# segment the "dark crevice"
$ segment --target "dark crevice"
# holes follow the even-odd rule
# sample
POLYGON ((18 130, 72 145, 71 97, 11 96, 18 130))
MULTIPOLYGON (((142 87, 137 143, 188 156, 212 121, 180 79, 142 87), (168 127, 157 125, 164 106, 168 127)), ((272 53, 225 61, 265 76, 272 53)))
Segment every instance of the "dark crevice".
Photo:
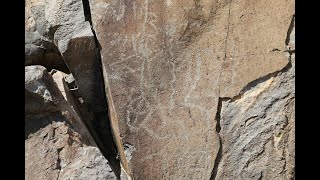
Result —
MULTIPOLYGON (((96 37, 95 31, 92 29, 94 36, 96 47, 96 60, 93 71, 94 73, 96 84, 94 88, 94 96, 97 101, 93 104, 77 101, 78 106, 80 109, 81 115, 84 119, 84 123, 88 129, 90 133, 104 157, 108 160, 111 167, 117 178, 120 179, 121 168, 120 167, 120 161, 116 157, 118 153, 114 139, 109 117, 107 99, 105 91, 105 87, 102 70, 101 59, 100 50, 101 52, 101 47, 96 37)), ((88 0, 82 0, 83 4, 85 20, 89 22, 92 27, 90 5, 88 0)))
POLYGON ((285 43, 287 46, 289 44, 290 38, 291 33, 294 27, 295 15, 293 15, 290 25, 287 32, 287 35, 285 43))
POLYGON ((85 19, 87 21, 89 21, 90 25, 92 25, 91 14, 90 5, 89 0, 82 0, 83 4, 85 19))
POLYGON ((219 139, 220 147, 216 158, 214 163, 214 167, 211 175, 210 180, 215 180, 217 175, 219 164, 222 158, 222 142, 220 136, 219 139))
POLYGON ((63 147, 62 148, 58 148, 57 151, 58 154, 57 157, 58 158, 56 164, 57 162, 56 167, 55 169, 59 170, 58 177, 57 175, 57 180, 58 180, 61 172, 62 167, 61 169, 61 163, 60 152, 62 151, 63 147))
POLYGON ((56 166, 56 169, 59 170, 61 170, 61 165, 60 152, 62 151, 63 147, 62 148, 58 148, 57 151, 58 154, 57 157, 58 158, 56 164, 57 162, 56 166))
POLYGON ((58 28, 62 26, 63 25, 57 25, 50 27, 48 33, 48 38, 53 41, 52 42, 54 41, 54 35, 58 28))
POLYGON ((256 180, 262 180, 263 178, 263 173, 261 171, 259 178, 256 180))
POLYGON ((280 49, 276 48, 274 48, 269 52, 273 52, 280 51, 280 49))
POLYGON ((223 145, 221 137, 221 135, 219 134, 221 130, 221 126, 220 122, 221 118, 221 112, 223 100, 224 101, 230 100, 230 98, 221 98, 220 96, 218 103, 218 107, 216 115, 216 130, 219 135, 219 143, 220 145, 217 156, 214 163, 214 167, 211 174, 210 180, 215 180, 218 172, 218 168, 222 158, 223 145))

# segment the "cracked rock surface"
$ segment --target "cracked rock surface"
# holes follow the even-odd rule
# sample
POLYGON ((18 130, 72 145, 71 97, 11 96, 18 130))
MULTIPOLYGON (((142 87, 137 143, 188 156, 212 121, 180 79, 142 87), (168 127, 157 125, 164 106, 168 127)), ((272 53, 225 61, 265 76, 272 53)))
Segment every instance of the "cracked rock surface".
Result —
MULTIPOLYGON (((213 1, 205 0, 175 0, 159 1, 143 0, 129 1, 89 0, 92 17, 92 24, 101 47, 102 65, 110 110, 111 122, 121 161, 128 175, 133 179, 210 179, 219 155, 220 145, 219 135, 216 129, 217 122, 216 117, 220 97, 232 98, 240 94, 249 83, 258 79, 282 70, 289 64, 286 49, 287 33, 291 26, 292 18, 294 14, 294 0, 217 0, 213 1)), ((259 175, 245 176, 245 178, 259 178, 259 175)), ((271 126, 272 131, 276 126, 271 126)))
POLYGON ((25 109, 27 109, 25 117, 25 173, 26 180, 41 180, 45 179, 70 180, 85 180, 89 179, 102 180, 113 180, 117 179, 109 164, 108 160, 105 158, 97 147, 90 134, 82 122, 80 114, 75 105, 70 99, 72 98, 65 86, 67 85, 63 83, 63 73, 58 71, 53 71, 49 74, 43 66, 26 66, 25 71, 26 76, 25 83, 26 98, 32 96, 37 99, 26 99, 25 109), (40 104, 44 108, 37 108, 40 104))
POLYGON ((295 137, 295 9, 295 0, 106 0, 26 0, 25 48, 25 75, 25 111, 26 179, 89 180, 103 179, 132 180, 216 180, 243 179, 247 180, 276 179, 283 180, 295 179, 295 137))
POLYGON ((26 164, 25 173, 26 180, 41 180, 45 179, 68 180, 86 180, 90 179, 95 180, 115 180, 117 179, 108 162, 97 147, 86 144, 84 144, 81 136, 78 132, 74 131, 72 127, 62 115, 58 113, 52 113, 54 114, 41 115, 26 117, 26 124, 33 127, 38 125, 40 129, 33 129, 33 133, 28 134, 28 136, 25 141, 25 158, 26 164))
POLYGON ((220 125, 221 129, 219 133, 221 138, 222 149, 220 162, 217 166, 217 170, 216 179, 282 179, 294 179, 294 147, 295 141, 294 137, 295 115, 295 108, 294 65, 294 54, 291 58, 291 64, 284 70, 275 76, 253 87, 242 95, 239 99, 222 101, 222 105, 220 117, 220 125))

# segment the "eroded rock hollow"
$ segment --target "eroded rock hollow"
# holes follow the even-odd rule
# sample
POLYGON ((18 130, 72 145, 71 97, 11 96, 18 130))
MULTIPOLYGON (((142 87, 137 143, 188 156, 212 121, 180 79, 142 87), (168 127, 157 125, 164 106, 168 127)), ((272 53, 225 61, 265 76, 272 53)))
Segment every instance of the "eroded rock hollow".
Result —
POLYGON ((139 180, 166 179, 176 180, 253 179, 295 179, 294 171, 295 85, 295 4, 294 0, 124 0, 63 0, 55 1, 27 0, 26 7, 26 112, 26 171, 27 179, 124 179, 139 180), (33 157, 36 151, 31 144, 47 139, 43 145, 43 154, 36 163, 33 157), (48 164, 47 173, 38 174, 44 167, 40 165, 48 159, 53 160, 52 165, 48 164), (54 54, 58 58, 48 60, 48 54, 54 54))

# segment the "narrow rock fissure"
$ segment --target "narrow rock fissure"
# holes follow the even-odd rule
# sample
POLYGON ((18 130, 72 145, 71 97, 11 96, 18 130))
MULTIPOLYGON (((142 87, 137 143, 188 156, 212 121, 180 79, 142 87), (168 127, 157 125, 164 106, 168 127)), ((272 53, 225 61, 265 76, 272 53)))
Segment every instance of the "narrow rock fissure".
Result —
POLYGON ((60 153, 63 149, 64 147, 60 148, 58 148, 57 151, 58 154, 57 157, 58 158, 56 164, 57 162, 56 167, 56 169, 59 170, 58 177, 57 175, 57 180, 59 179, 62 167, 61 166, 61 162, 60 153))
POLYGON ((85 124, 90 134, 93 138, 99 149, 103 155, 109 162, 110 166, 118 179, 120 179, 121 168, 120 167, 120 162, 117 158, 117 149, 113 137, 108 111, 107 96, 106 98, 105 88, 102 71, 100 49, 101 51, 101 47, 96 37, 95 31, 92 28, 90 5, 88 0, 82 0, 84 11, 85 20, 90 23, 92 32, 93 32, 96 46, 96 54, 97 64, 94 70, 95 74, 95 78, 98 83, 98 87, 96 87, 96 94, 99 98, 99 102, 103 102, 106 104, 84 104, 77 102, 78 106, 80 107, 80 111, 81 115, 85 119, 83 123, 85 124))
POLYGON ((82 0, 83 4, 85 19, 85 20, 89 22, 92 27, 91 13, 89 0, 82 0))
POLYGON ((219 136, 219 143, 220 145, 217 156, 214 163, 214 167, 211 174, 210 180, 215 180, 218 172, 218 168, 222 158, 223 143, 222 142, 221 135, 219 134, 221 130, 221 126, 220 122, 221 118, 221 112, 223 100, 224 101, 230 100, 230 98, 223 98, 219 97, 218 103, 218 107, 216 115, 216 130, 219 136))
POLYGON ((60 152, 61 152, 63 148, 58 148, 60 149, 57 149, 58 156, 56 157, 58 157, 56 167, 57 170, 61 171, 61 165, 60 152))
POLYGON ((295 17, 295 15, 293 15, 290 25, 287 32, 287 35, 286 39, 285 44, 288 45, 290 40, 290 35, 294 27, 295 17))

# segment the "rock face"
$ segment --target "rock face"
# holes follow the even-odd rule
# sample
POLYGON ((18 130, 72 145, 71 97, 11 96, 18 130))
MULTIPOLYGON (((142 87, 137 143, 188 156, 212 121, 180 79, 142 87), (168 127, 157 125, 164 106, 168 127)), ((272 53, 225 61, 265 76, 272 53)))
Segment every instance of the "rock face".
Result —
MULTIPOLYGON (((84 21, 80 23, 62 26, 58 28, 54 35, 54 40, 63 58, 73 74, 74 78, 76 79, 76 83, 78 87, 80 96, 83 97, 84 101, 89 104, 96 103, 99 101, 99 97, 97 94, 93 94, 98 90, 97 84, 98 79, 97 75, 99 71, 97 67, 98 67, 98 59, 96 55, 96 49, 94 36, 91 29, 90 23, 88 21, 84 21)), ((103 93, 103 91, 100 92, 103 93)))
MULTIPOLYGON (((189 0, 184 1, 176 0, 156 1, 140 0, 132 1, 90 0, 93 26, 101 47, 102 65, 109 105, 111 122, 121 161, 128 175, 133 179, 210 179, 218 160, 220 147, 219 135, 216 130, 216 115, 218 110, 219 97, 237 97, 250 82, 270 74, 283 70, 289 63, 286 50, 288 32, 291 28, 292 18, 294 14, 294 0, 257 0, 212 1, 202 0, 197 1, 189 0)), ((219 170, 217 177, 230 178, 240 175, 245 178, 255 179, 256 175, 244 172, 239 174, 239 170, 232 172, 228 177, 222 176, 232 170, 219 170)), ((265 171, 261 170, 256 172, 269 177, 280 177, 265 171)), ((260 135, 266 138, 262 142, 269 142, 271 135, 260 135)), ((261 147, 260 141, 256 141, 252 146, 261 147)), ((235 159, 225 159, 226 163, 232 164, 235 159)), ((276 128, 273 121, 269 125, 270 129, 276 128)), ((253 110, 258 112, 262 115, 263 108, 253 110)), ((283 89, 288 93, 293 89, 283 89)), ((283 124, 279 123, 279 133, 283 124)), ((260 163, 273 166, 269 162, 260 163)), ((283 101, 282 109, 287 107, 283 101)), ((267 121, 264 116, 261 121, 267 121)), ((248 162, 244 160, 237 163, 248 162)))
POLYGON ((26 76, 25 81, 26 102, 25 106, 26 110, 25 123, 25 176, 27 180, 37 180, 50 179, 65 180, 69 179, 80 180, 94 179, 99 180, 113 180, 117 179, 108 162, 97 147, 90 134, 82 122, 81 117, 75 104, 72 100, 72 96, 66 87, 66 83, 63 81, 64 73, 57 71, 53 71, 49 74, 43 66, 26 66, 25 71, 26 76))
POLYGON ((48 4, 43 0, 27 0, 25 6, 25 65, 42 65, 50 69, 58 69, 67 72, 69 71, 62 58, 57 48, 53 42, 53 34, 57 26, 54 26, 48 22, 48 14, 46 11, 46 7, 48 4))
POLYGON ((80 0, 60 0, 56 1, 46 0, 26 0, 25 11, 25 65, 42 65, 50 69, 58 69, 67 72, 69 71, 53 41, 53 36, 57 28, 63 25, 69 24, 73 24, 81 22, 85 19, 82 1, 80 0))
POLYGON ((61 114, 55 113, 54 114, 44 115, 38 115, 26 118, 25 123, 34 128, 32 129, 26 129, 27 137, 25 141, 25 167, 26 175, 25 173, 26 180, 37 180, 50 179, 65 180, 69 179, 76 180, 86 180, 90 179, 95 180, 115 180, 117 179, 108 162, 101 153, 97 147, 91 146, 83 143, 81 135, 72 129, 72 125, 68 124, 66 119, 61 114))
MULTIPOLYGON (((97 144, 104 154, 106 156, 110 157, 111 163, 116 163, 116 153, 108 119, 108 109, 104 91, 102 72, 100 66, 100 61, 94 35, 91 28, 90 22, 85 20, 84 8, 81 0, 75 0, 74 3, 68 1, 54 2, 55 3, 61 3, 63 8, 68 8, 72 4, 71 9, 61 11, 58 7, 58 5, 53 9, 59 16, 52 19, 52 22, 60 23, 65 22, 63 19, 67 19, 71 23, 66 23, 58 27, 54 34, 54 42, 62 56, 64 61, 70 70, 75 80, 76 88, 81 100, 78 104, 81 112, 85 118, 88 129, 91 133, 97 144), (76 11, 75 12, 71 11, 73 7, 76 11), (73 4, 81 4, 81 6, 75 5, 73 4), (62 19, 58 19, 61 15, 62 19)), ((120 170, 120 166, 118 165, 118 169, 120 170)))
POLYGON ((54 87, 54 86, 53 82, 48 73, 45 67, 41 66, 26 66, 25 69, 25 103, 26 101, 25 110, 25 114, 39 114, 45 112, 49 113, 50 112, 54 112, 58 111, 58 108, 54 102, 55 98, 55 94, 52 95, 52 93, 58 93, 54 87))
POLYGON ((222 101, 220 123, 221 129, 219 134, 222 142, 220 162, 218 166, 216 179, 282 179, 294 179, 294 126, 295 114, 294 106, 295 102, 294 71, 294 59, 284 72, 279 73, 278 75, 256 85, 242 95, 239 99, 222 101))
POLYGON ((233 99, 221 99, 220 103, 218 119, 219 123, 218 131, 221 139, 221 145, 220 150, 212 179, 288 179, 294 179, 295 144, 295 46, 295 37, 294 18, 289 31, 287 42, 289 52, 288 54, 290 62, 281 72, 261 78, 253 82, 246 88, 244 93, 233 99))
POLYGON ((138 0, 27 0, 25 6, 25 153, 25 160, 26 179, 88 180, 152 180, 172 180, 279 179, 295 179, 295 136, 295 10, 295 0, 168 0, 162 1, 138 0))

